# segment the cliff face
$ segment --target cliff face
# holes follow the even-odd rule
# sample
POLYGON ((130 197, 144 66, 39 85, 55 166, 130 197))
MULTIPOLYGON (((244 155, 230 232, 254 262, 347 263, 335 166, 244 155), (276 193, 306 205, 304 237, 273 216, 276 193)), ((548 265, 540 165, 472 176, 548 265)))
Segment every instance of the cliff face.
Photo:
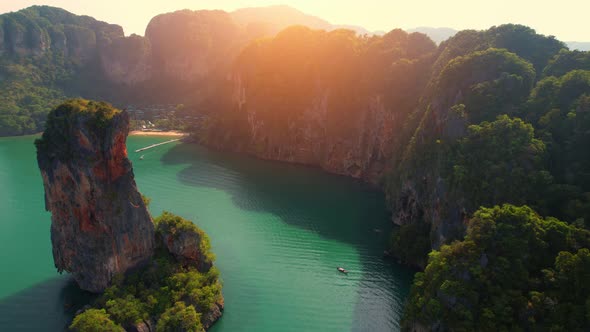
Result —
POLYGON ((166 78, 186 82, 193 82, 205 79, 214 74, 224 75, 242 47, 252 40, 265 36, 272 36, 290 25, 302 25, 329 30, 333 28, 329 23, 317 18, 306 15, 294 9, 284 6, 275 6, 271 7, 242 9, 231 13, 218 10, 182 10, 155 16, 148 24, 144 37, 120 38, 100 51, 102 69, 110 80, 115 83, 136 84, 149 81, 153 76, 159 80, 166 78))
POLYGON ((466 218, 480 205, 493 203, 470 195, 474 190, 462 175, 460 148, 462 140, 469 132, 469 126, 495 120, 498 115, 518 116, 535 83, 535 70, 543 67, 564 45, 551 37, 537 35, 534 30, 519 25, 505 25, 485 31, 463 31, 437 48, 426 36, 395 30, 381 37, 361 38, 348 31, 323 32, 299 27, 285 29, 272 39, 260 40, 248 45, 237 58, 226 96, 231 96, 231 103, 220 110, 215 110, 201 132, 205 144, 221 148, 244 152, 263 158, 319 166, 328 171, 382 184, 396 224, 402 226, 406 238, 420 238, 418 249, 410 248, 414 243, 402 243, 407 248, 394 248, 397 253, 409 248, 413 265, 425 266, 428 251, 464 236, 466 218), (542 52, 522 45, 538 45, 542 52))
POLYGON ((338 96, 331 93, 330 87, 318 87, 305 104, 296 106, 289 110, 290 114, 280 126, 283 130, 277 130, 277 123, 261 110, 267 108, 267 96, 260 98, 259 91, 245 87, 241 76, 235 76, 234 81, 234 104, 239 117, 245 119, 247 140, 235 145, 233 149, 251 154, 260 158, 318 166, 330 172, 366 180, 374 184, 378 182, 386 169, 391 158, 393 142, 396 131, 396 112, 386 107, 382 95, 359 96, 360 102, 356 103, 354 108, 348 109, 347 122, 343 124, 334 113, 339 111, 330 106, 339 102, 338 96))
POLYGON ((204 130, 204 144, 248 153, 261 158, 319 166, 330 172, 362 179, 375 184, 379 183, 390 164, 397 147, 399 134, 406 118, 418 101, 418 93, 425 81, 426 73, 420 70, 435 46, 427 37, 418 34, 410 35, 397 29, 381 37, 365 38, 357 36, 353 31, 341 30, 328 32, 301 27, 291 27, 278 34, 275 38, 252 43, 238 56, 226 95, 231 96, 231 103, 214 112, 210 126, 204 130))
POLYGON ((150 42, 146 38, 135 35, 124 38, 119 38, 114 40, 103 48, 100 53, 100 63, 102 70, 107 78, 113 82, 132 85, 147 81, 153 76, 152 48, 150 42))
POLYGON ((238 29, 229 15, 222 11, 196 11, 184 10, 171 13, 159 15, 151 20, 146 29, 146 37, 152 45, 154 69, 158 74, 186 81, 202 79, 220 66, 224 61, 227 65, 233 57, 230 51, 234 46, 239 34, 238 29))
POLYGON ((77 16, 62 9, 46 6, 33 6, 19 11, 0 15, 0 57, 5 65, 0 67, 0 77, 6 78, 0 82, 0 99, 6 100, 1 111, 7 118, 0 122, 0 136, 18 135, 42 131, 43 117, 35 116, 71 95, 98 100, 106 100, 117 105, 176 104, 194 105, 200 109, 211 109, 209 104, 227 96, 220 96, 218 88, 232 72, 231 68, 237 56, 248 43, 259 38, 272 36, 285 27, 295 25, 305 25, 332 30, 336 28, 326 22, 284 6, 244 9, 232 13, 205 10, 197 11, 183 10, 156 16, 150 22, 143 37, 136 35, 126 37, 120 26, 99 21, 87 16, 77 16))
POLYGON ((97 53, 97 49, 109 43, 111 39, 123 37, 123 29, 119 26, 101 22, 87 16, 77 16, 62 9, 45 6, 33 6, 18 12, 0 15, 0 51, 0 55, 23 56, 39 56, 53 51, 58 52, 75 61, 83 63, 89 60, 97 53))
POLYGON ((128 133, 129 119, 126 113, 113 110, 107 104, 76 100, 60 106, 51 112, 43 137, 37 141, 37 156, 45 189, 46 209, 52 213, 51 237, 55 264, 58 270, 71 273, 82 289, 94 292, 104 291, 114 275, 137 267, 147 262, 152 255, 154 246, 154 226, 135 183, 131 164, 127 157, 125 141, 128 133))

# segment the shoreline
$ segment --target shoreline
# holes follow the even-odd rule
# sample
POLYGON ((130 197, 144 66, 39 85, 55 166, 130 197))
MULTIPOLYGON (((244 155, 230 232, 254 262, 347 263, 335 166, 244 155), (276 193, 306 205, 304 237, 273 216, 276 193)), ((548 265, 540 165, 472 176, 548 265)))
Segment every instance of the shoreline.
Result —
MULTIPOLYGON (((162 136, 183 137, 187 137, 191 135, 185 132, 177 131, 149 131, 133 130, 129 132, 128 136, 162 136)), ((41 136, 44 132, 38 132, 38 133, 10 136, 0 136, 0 139, 7 138, 33 137, 37 136, 41 136)))
POLYGON ((129 136, 165 136, 184 137, 189 136, 189 134, 184 132, 176 131, 148 131, 134 130, 129 132, 129 136))

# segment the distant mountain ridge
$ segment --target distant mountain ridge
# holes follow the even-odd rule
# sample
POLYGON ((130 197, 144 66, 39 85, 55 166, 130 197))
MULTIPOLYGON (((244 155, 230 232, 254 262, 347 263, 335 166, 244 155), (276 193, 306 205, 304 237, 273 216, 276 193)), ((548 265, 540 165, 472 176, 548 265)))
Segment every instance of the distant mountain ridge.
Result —
MULTIPOLYGON (((19 11, 0 15, 0 136, 25 134, 40 131, 48 109, 67 97, 81 97, 106 100, 120 106, 134 104, 175 103, 197 104, 212 98, 212 94, 224 80, 236 57, 253 40, 272 37, 289 26, 303 25, 322 30, 350 29, 359 35, 386 35, 382 31, 372 32, 359 26, 337 25, 287 6, 276 6, 240 9, 230 13, 219 10, 184 10, 158 15, 151 20, 144 36, 133 35, 126 37, 121 26, 99 21, 87 16, 79 16, 62 9, 48 6, 33 6, 19 11)), ((427 34, 438 44, 456 33, 454 29, 421 27, 407 31, 427 34)), ((588 49, 587 43, 575 43, 571 48, 588 49)))
POLYGON ((336 26, 320 18, 309 15, 288 6, 277 6, 239 9, 231 13, 218 10, 184 10, 158 15, 149 22, 144 36, 135 35, 125 36, 122 26, 102 22, 88 16, 79 16, 60 8, 45 6, 33 6, 22 10, 0 15, 0 136, 28 134, 41 130, 48 109, 67 97, 82 97, 107 100, 119 105, 134 103, 167 103, 192 98, 201 101, 210 95, 209 89, 216 84, 244 46, 254 39, 273 36, 288 26, 305 25, 316 29, 333 30, 345 27, 361 34, 371 34, 366 29, 354 26, 336 26))

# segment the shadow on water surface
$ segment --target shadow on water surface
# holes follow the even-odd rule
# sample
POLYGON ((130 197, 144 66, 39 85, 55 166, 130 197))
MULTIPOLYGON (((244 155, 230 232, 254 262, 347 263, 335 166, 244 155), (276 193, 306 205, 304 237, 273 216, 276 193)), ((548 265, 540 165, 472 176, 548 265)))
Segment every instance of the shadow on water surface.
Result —
POLYGON ((0 331, 66 331, 76 312, 95 299, 96 295, 81 290, 70 276, 59 276, 40 283, 15 294, 0 300, 0 331))
MULTIPOLYGON (((189 186, 214 188, 227 193, 236 207, 245 211, 257 211, 274 214, 287 224, 319 235, 324 238, 347 244, 358 252, 360 261, 359 272, 354 271, 347 278, 358 281, 351 329, 355 331, 389 331, 398 329, 402 306, 411 280, 412 271, 383 260, 381 254, 391 228, 382 193, 354 180, 329 174, 317 169, 261 160, 241 155, 211 151, 194 144, 178 144, 168 149, 160 161, 166 165, 182 167, 175 175, 181 183, 189 186)), ((61 276, 47 280, 8 297, 0 299, 0 331, 64 331, 78 309, 93 300, 93 296, 80 290, 69 277, 61 276)))
POLYGON ((382 253, 387 241, 391 226, 382 193, 358 181, 327 173, 319 169, 278 162, 266 161, 247 156, 210 150, 194 144, 178 144, 166 152, 160 160, 166 165, 187 165, 176 174, 179 181, 187 185, 215 188, 230 194, 233 202, 239 209, 272 213, 286 223, 318 234, 323 237, 352 245, 361 254, 362 274, 352 330, 383 330, 385 321, 390 330, 399 328, 403 305, 413 274, 409 269, 382 259, 382 253))
POLYGON ((381 242, 388 230, 384 229, 380 233, 374 232, 375 228, 389 227, 387 220, 388 216, 381 193, 357 181, 330 174, 314 168, 278 162, 266 161, 242 155, 214 151, 192 144, 179 144, 170 149, 162 158, 162 162, 167 165, 188 165, 177 174, 178 180, 182 183, 199 187, 208 187, 218 189, 230 194, 235 205, 241 209, 251 211, 269 212, 279 217, 287 223, 315 232, 324 237, 352 244, 366 244, 368 237, 372 237, 376 242, 381 242))

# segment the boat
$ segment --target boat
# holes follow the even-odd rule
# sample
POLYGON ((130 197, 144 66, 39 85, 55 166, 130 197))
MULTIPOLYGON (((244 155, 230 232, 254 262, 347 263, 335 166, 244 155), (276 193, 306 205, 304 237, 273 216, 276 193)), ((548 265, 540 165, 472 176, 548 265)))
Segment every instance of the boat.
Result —
POLYGON ((347 274, 348 272, 348 271, 341 267, 338 267, 337 270, 342 273, 347 274))
POLYGON ((141 157, 140 155, 140 160, 143 160, 144 159, 144 155, 142 155, 141 157))

